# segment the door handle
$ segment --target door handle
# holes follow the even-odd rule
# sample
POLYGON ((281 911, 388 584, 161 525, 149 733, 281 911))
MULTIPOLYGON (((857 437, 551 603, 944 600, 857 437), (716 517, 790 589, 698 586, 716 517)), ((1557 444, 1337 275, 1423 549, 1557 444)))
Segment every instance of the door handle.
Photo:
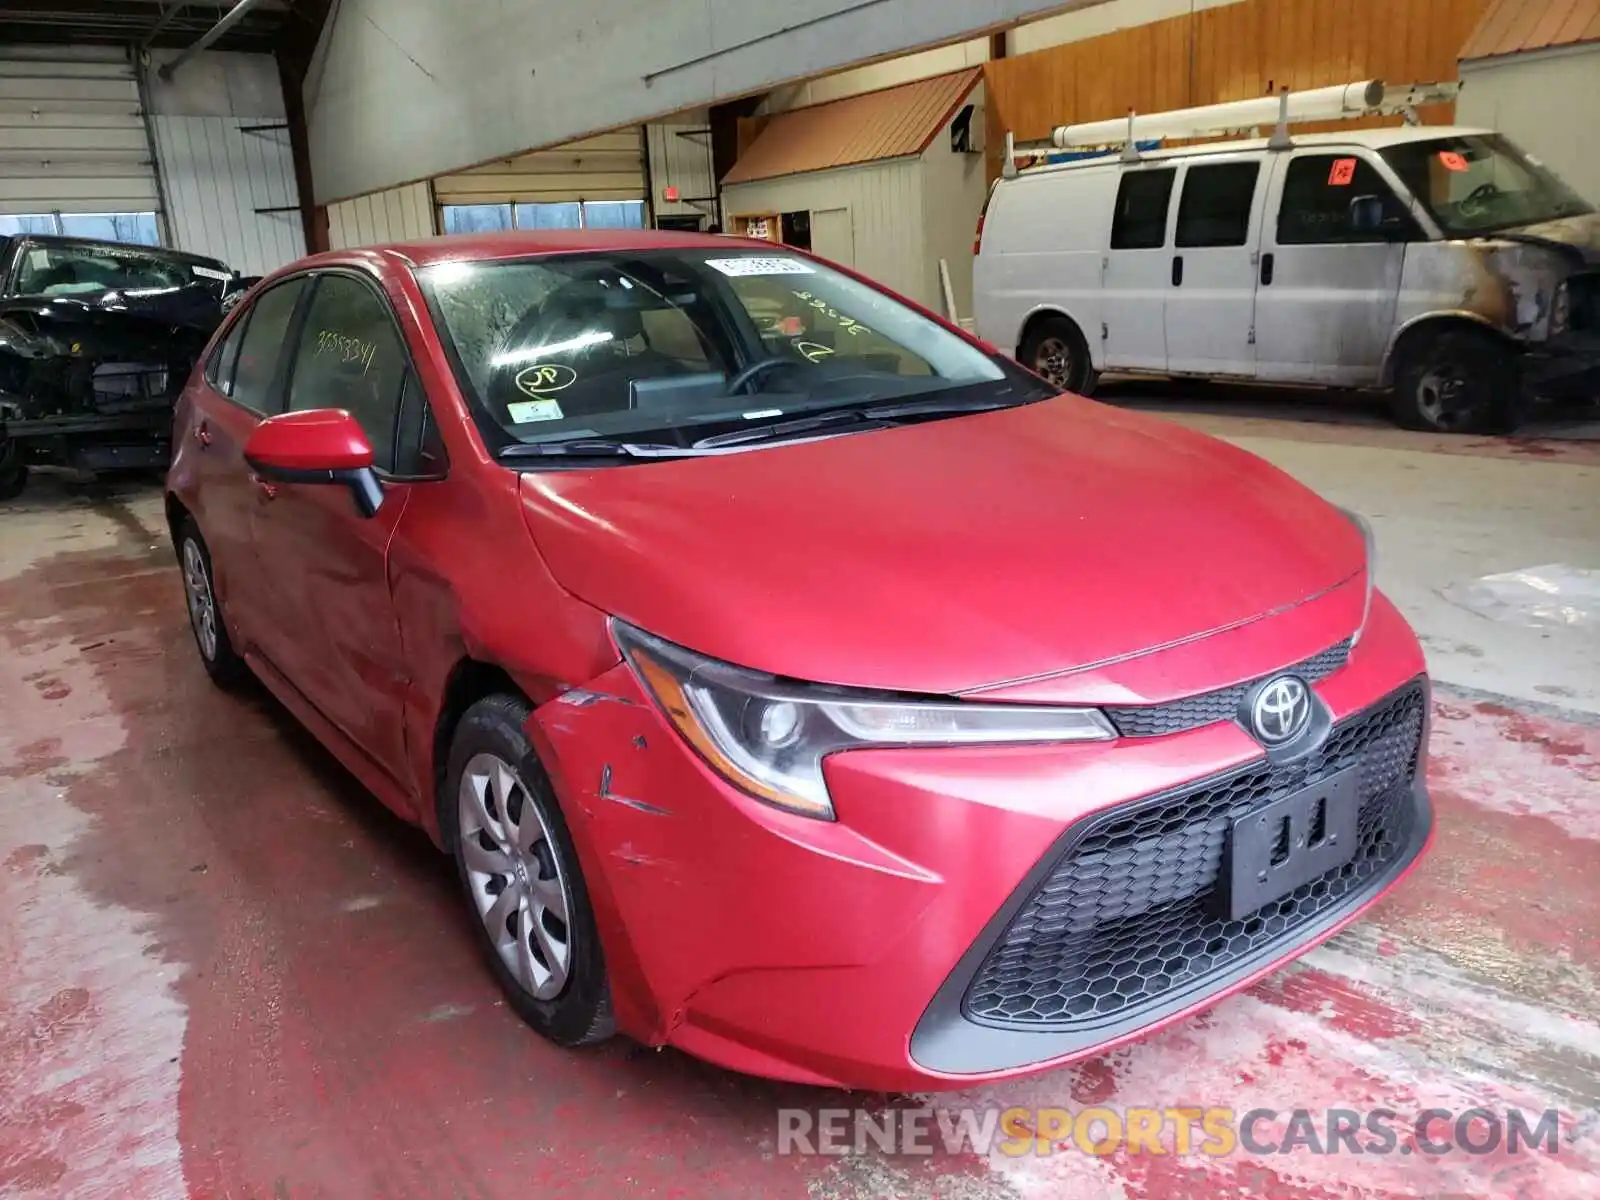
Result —
POLYGON ((1270 251, 1261 255, 1260 281, 1262 285, 1272 285, 1274 272, 1274 255, 1270 251))
POLYGON ((203 448, 211 446, 212 436, 206 423, 202 421, 196 428, 194 432, 194 438, 203 448))
POLYGON ((1171 281, 1174 286, 1181 286, 1183 278, 1183 257, 1180 255, 1175 255, 1172 261, 1171 276, 1171 281))

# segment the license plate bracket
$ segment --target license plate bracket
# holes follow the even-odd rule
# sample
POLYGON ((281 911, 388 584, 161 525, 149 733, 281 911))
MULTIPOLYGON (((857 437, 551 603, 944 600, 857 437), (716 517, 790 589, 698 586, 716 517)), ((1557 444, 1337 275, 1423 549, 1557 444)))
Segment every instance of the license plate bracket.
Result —
POLYGON ((1233 821, 1226 844, 1223 878, 1228 886, 1221 906, 1232 921, 1241 919, 1353 858, 1358 836, 1359 793, 1356 770, 1346 770, 1275 801, 1233 821))

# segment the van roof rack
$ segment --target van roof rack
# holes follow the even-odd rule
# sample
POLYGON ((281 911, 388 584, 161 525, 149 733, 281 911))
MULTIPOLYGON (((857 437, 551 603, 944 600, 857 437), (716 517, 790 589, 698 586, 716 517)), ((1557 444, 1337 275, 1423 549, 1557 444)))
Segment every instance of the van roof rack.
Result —
POLYGON ((1138 162, 1145 149, 1166 139, 1194 139, 1247 134, 1258 136, 1263 127, 1272 127, 1268 148, 1279 151, 1294 146, 1289 131, 1294 124, 1399 114, 1410 124, 1418 124, 1417 108, 1425 104, 1453 102, 1459 92, 1460 82, 1425 82, 1387 86, 1382 80, 1368 80, 1291 93, 1287 88, 1276 94, 1252 99, 1139 115, 1130 109, 1126 118, 1057 126, 1047 141, 1018 143, 1011 132, 1006 132, 1004 173, 1008 178, 1018 174, 1017 157, 1032 157, 1037 165, 1062 158, 1061 151, 1120 152, 1122 162, 1138 162))

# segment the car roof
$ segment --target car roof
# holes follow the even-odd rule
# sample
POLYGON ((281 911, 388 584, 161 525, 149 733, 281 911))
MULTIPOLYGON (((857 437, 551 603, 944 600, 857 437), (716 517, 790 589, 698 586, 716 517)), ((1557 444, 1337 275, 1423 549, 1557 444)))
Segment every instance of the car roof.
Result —
POLYGON ((24 233, 11 236, 15 242, 46 246, 77 246, 100 247, 123 251, 133 251, 171 260, 211 265, 230 270, 221 260, 206 256, 160 246, 68 235, 24 233))
MULTIPOLYGON (((1497 131, 1478 127, 1417 125, 1316 133, 1290 133, 1294 148, 1351 146, 1368 149, 1380 149, 1391 146, 1450 137, 1495 136, 1497 131)), ((1210 155, 1249 153, 1269 150, 1269 138, 1253 138, 1213 141, 1141 152, 1139 163, 1182 159, 1210 155)), ((1113 152, 1061 163, 1048 163, 1022 169, 1016 178, 1031 178, 1095 166, 1116 165, 1121 161, 1113 152)))
MULTIPOLYGON (((441 263, 482 261, 542 255, 590 252, 595 253, 706 248, 757 248, 778 249, 772 243, 714 234, 630 229, 624 230, 560 230, 457 234, 365 247, 361 249, 415 269, 441 263)), ((296 265, 303 267, 349 260, 349 254, 337 251, 313 256, 296 265)))

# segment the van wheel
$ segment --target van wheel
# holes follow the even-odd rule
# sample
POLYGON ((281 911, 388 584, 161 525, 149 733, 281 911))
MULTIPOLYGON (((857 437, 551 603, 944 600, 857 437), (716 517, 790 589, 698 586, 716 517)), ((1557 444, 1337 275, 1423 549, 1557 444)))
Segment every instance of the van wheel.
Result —
POLYGON ((22 459, 21 445, 14 440, 0 437, 0 501, 12 499, 22 492, 26 484, 28 476, 28 468, 22 459))
POLYGON ((1415 336, 1400 348, 1392 399, 1392 413, 1397 423, 1405 429, 1443 433, 1502 434, 1513 432, 1522 418, 1522 381, 1517 359, 1506 344, 1490 333, 1460 328, 1415 336))
POLYGON ((1085 396, 1092 395, 1097 379, 1085 339, 1075 323, 1064 316, 1051 316, 1036 321, 1030 325, 1024 337, 1018 357, 1022 364, 1062 390, 1085 396))

